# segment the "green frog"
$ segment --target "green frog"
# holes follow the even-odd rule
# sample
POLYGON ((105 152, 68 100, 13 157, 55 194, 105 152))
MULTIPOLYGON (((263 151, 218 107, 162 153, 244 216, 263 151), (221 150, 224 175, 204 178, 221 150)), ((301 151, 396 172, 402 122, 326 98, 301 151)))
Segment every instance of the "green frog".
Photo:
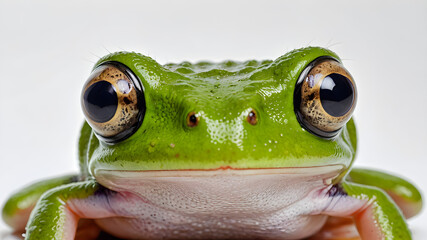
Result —
POLYGON ((79 140, 79 174, 48 179, 31 185, 15 193, 5 204, 2 215, 5 222, 17 231, 25 232, 25 239, 74 239, 84 235, 86 239, 97 238, 100 232, 119 238, 129 239, 299 239, 311 237, 318 239, 337 239, 340 231, 333 231, 347 224, 357 226, 357 235, 363 239, 412 239, 405 220, 419 213, 422 207, 422 198, 417 188, 404 179, 379 171, 352 167, 357 147, 356 129, 352 116, 357 100, 357 90, 354 79, 334 52, 320 47, 308 47, 292 51, 274 60, 236 62, 232 61, 170 64, 161 65, 149 57, 133 52, 119 52, 110 54, 98 60, 82 90, 81 104, 86 120, 82 127, 79 140))

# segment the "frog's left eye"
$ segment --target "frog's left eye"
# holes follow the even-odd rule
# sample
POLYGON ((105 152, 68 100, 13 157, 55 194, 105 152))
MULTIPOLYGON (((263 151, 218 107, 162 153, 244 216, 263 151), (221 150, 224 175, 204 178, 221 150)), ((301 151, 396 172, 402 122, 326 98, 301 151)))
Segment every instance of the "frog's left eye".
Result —
POLYGON ((352 77, 348 71, 344 68, 340 62, 330 57, 321 57, 312 62, 302 73, 296 86, 294 97, 294 106, 296 114, 301 125, 312 133, 325 138, 330 138, 336 136, 341 128, 344 126, 351 117, 355 107, 357 94, 355 84, 352 77))
POLYGON ((106 142, 113 143, 125 139, 135 132, 142 122, 146 110, 144 94, 139 79, 123 64, 116 62, 107 62, 97 67, 93 72, 85 84, 83 89, 81 101, 84 114, 88 123, 100 138, 106 142))

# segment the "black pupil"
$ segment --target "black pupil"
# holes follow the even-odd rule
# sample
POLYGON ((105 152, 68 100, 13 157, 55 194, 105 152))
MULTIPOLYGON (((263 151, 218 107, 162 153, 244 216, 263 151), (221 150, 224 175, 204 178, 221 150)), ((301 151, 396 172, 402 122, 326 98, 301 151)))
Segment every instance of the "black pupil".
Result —
POLYGON ((335 117, 340 117, 345 115, 351 108, 353 104, 354 95, 354 91, 351 83, 349 79, 341 74, 334 73, 325 77, 320 88, 320 97, 322 105, 325 111, 329 114, 335 117))
POLYGON ((96 122, 106 122, 112 118, 115 114, 118 104, 118 100, 117 95, 113 87, 109 82, 105 81, 99 81, 88 87, 85 93, 83 98, 86 111, 91 119, 96 122))

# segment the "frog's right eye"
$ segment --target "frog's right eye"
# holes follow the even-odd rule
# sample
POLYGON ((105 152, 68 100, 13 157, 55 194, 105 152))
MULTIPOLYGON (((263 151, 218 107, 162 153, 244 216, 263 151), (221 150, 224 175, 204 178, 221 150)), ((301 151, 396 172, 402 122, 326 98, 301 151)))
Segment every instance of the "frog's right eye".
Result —
POLYGON ((97 67, 93 72, 85 84, 82 93, 81 101, 83 111, 87 121, 97 135, 105 142, 112 143, 123 140, 133 134, 141 124, 144 117, 146 108, 143 90, 139 79, 123 64, 116 62, 107 62, 97 67))

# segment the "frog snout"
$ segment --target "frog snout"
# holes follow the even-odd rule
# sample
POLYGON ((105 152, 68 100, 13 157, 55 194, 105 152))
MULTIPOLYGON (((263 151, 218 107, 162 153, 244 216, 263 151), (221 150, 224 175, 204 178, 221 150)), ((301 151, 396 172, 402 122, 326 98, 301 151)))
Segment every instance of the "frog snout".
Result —
POLYGON ((243 140, 248 132, 244 129, 249 125, 257 125, 258 121, 258 115, 256 110, 252 108, 249 108, 235 114, 230 111, 223 113, 216 112, 212 114, 208 114, 203 111, 195 112, 188 112, 186 119, 186 124, 189 128, 193 128, 199 126, 199 125, 205 127, 211 142, 215 144, 220 144, 224 143, 229 142, 236 144, 240 148, 242 148, 243 140))
MULTIPOLYGON (((186 121, 186 125, 189 127, 194 127, 198 126, 200 119, 201 116, 204 117, 207 123, 212 122, 213 118, 208 116, 202 111, 198 113, 194 112, 190 112, 187 114, 186 121)), ((252 125, 256 125, 258 122, 258 115, 256 111, 251 108, 244 111, 237 118, 230 120, 225 121, 228 123, 232 122, 236 122, 240 120, 241 119, 245 119, 248 123, 252 125)), ((224 122, 224 120, 228 117, 224 116, 223 118, 213 120, 217 123, 224 122)), ((231 111, 229 114, 231 115, 231 111)))

